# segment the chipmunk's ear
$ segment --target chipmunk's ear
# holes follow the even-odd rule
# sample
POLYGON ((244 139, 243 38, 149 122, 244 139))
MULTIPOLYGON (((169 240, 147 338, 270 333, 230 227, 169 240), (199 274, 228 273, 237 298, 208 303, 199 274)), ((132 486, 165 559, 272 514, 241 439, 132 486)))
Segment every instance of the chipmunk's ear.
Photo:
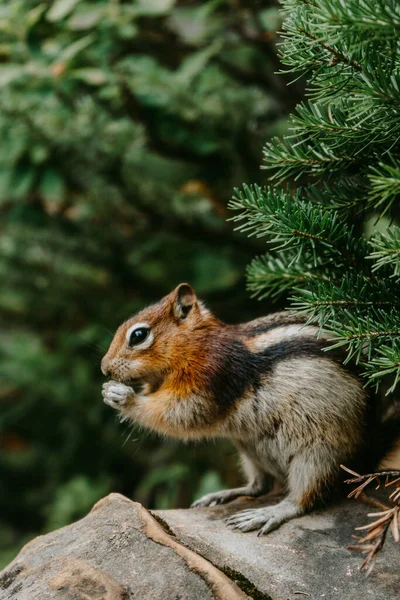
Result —
POLYGON ((197 302, 197 298, 195 293, 192 287, 188 284, 182 283, 174 290, 173 295, 173 311, 174 315, 177 319, 181 320, 185 319, 193 307, 197 302))

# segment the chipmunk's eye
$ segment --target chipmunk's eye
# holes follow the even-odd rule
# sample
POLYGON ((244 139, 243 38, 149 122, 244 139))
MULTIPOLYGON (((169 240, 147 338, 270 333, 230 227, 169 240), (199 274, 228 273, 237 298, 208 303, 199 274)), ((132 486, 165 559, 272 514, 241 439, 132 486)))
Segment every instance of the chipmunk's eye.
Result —
POLYGON ((130 333, 128 342, 129 346, 136 346, 140 344, 146 340, 149 336, 150 332, 150 328, 141 326, 134 329, 130 333))

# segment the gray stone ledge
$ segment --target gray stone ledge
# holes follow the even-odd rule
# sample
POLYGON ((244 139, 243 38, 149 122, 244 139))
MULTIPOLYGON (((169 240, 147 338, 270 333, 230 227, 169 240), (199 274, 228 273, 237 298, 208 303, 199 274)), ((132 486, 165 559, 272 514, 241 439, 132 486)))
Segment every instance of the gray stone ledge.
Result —
POLYGON ((366 522, 366 513, 372 509, 361 502, 346 501, 292 521, 266 536, 258 538, 255 532, 245 534, 228 529, 222 519, 243 508, 271 503, 271 498, 253 500, 241 499, 220 507, 148 512, 139 504, 117 494, 112 494, 99 502, 85 518, 71 525, 33 540, 24 547, 14 561, 0 573, 0 600, 246 600, 297 600, 301 599, 350 600, 397 600, 400 596, 399 573, 399 548, 389 537, 384 551, 379 557, 376 569, 369 578, 358 571, 362 555, 345 550, 350 541, 353 527, 366 522))

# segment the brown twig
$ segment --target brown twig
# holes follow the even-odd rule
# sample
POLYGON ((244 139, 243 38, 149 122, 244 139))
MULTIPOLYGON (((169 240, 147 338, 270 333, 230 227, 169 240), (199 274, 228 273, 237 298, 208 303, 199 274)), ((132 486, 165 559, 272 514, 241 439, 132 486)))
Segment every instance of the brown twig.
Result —
POLYGON ((366 572, 367 576, 371 573, 375 566, 377 554, 382 550, 389 530, 390 529, 395 542, 400 542, 400 536, 399 526, 400 518, 400 471, 396 470, 384 471, 362 475, 342 465, 340 467, 355 477, 344 481, 349 484, 359 483, 358 487, 351 491, 348 497, 358 498, 369 484, 375 480, 377 489, 381 487, 383 478, 387 478, 386 479, 383 487, 396 486, 394 490, 389 496, 389 500, 395 504, 392 508, 388 507, 379 512, 373 513, 368 513, 367 517, 378 517, 374 521, 369 524, 354 528, 358 531, 365 531, 366 535, 362 536, 353 536, 357 541, 357 545, 348 546, 348 550, 357 550, 367 555, 361 565, 360 570, 367 568, 366 572))

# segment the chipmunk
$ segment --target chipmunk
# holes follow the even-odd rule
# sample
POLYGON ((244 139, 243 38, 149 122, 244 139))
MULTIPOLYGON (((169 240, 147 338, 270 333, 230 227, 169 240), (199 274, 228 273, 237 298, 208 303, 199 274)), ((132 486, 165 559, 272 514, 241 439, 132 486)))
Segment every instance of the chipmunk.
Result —
POLYGON ((358 375, 347 368, 334 352, 321 352, 327 345, 327 335, 318 334, 318 327, 305 324, 305 320, 292 312, 275 313, 240 325, 227 325, 215 317, 196 296, 190 284, 181 284, 174 291, 121 325, 101 363, 102 373, 112 378, 102 386, 104 401, 124 417, 159 433, 187 440, 220 437, 230 438, 239 451, 248 481, 246 486, 209 494, 196 501, 192 506, 210 506, 230 501, 240 496, 260 496, 270 489, 272 478, 284 483, 287 496, 274 506, 244 510, 230 517, 227 524, 244 532, 259 528, 259 535, 268 533, 287 521, 309 511, 338 477, 340 463, 351 465, 356 456, 362 453, 367 426, 368 396, 358 375))

